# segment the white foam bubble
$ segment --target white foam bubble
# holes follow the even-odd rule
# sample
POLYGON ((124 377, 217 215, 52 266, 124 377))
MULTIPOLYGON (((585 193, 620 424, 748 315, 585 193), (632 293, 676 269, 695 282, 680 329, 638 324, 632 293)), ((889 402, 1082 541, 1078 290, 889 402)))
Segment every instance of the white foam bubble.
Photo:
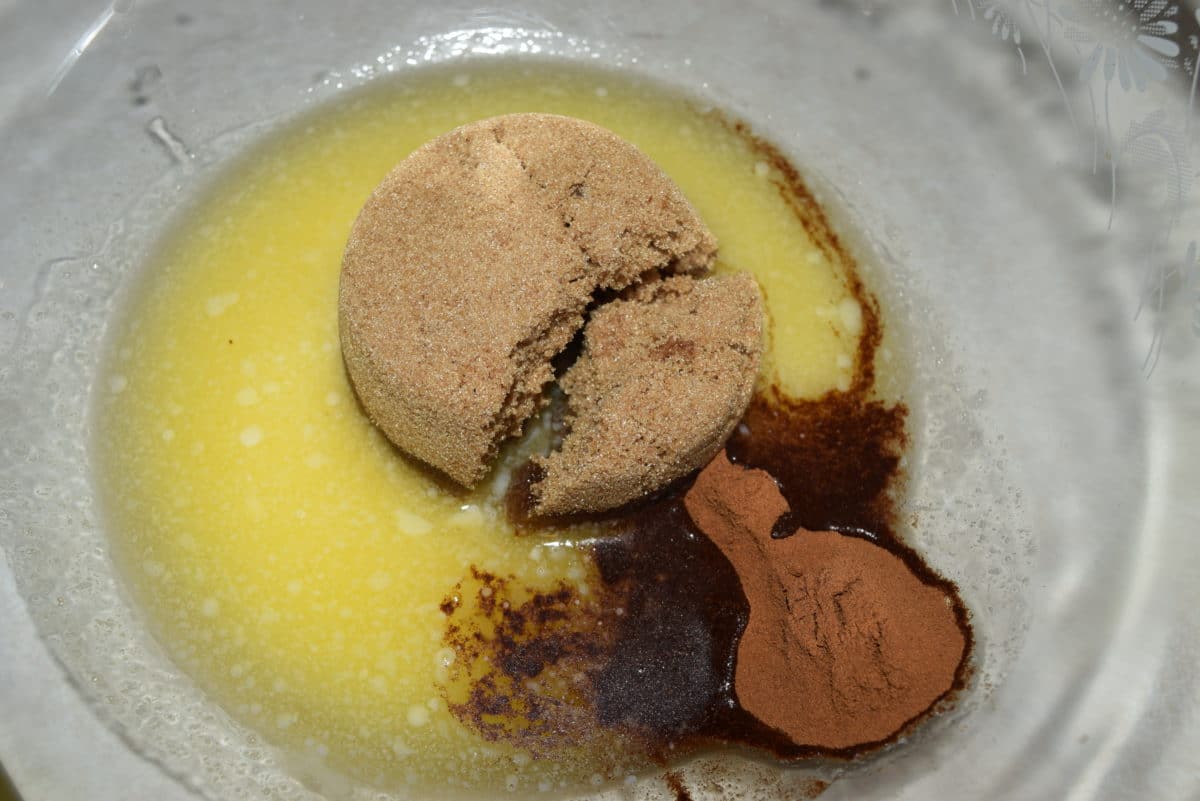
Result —
POLYGON ((252 425, 243 429, 239 435, 239 439, 242 444, 247 447, 253 447, 259 444, 263 438, 263 431, 258 425, 252 425))
POLYGON ((211 317, 216 317, 221 315, 229 308, 238 302, 240 295, 236 292, 232 292, 214 296, 207 299, 205 306, 206 314, 211 317))
POLYGON ((427 707, 418 704, 414 704, 408 707, 406 714, 406 719, 410 726, 415 727, 422 727, 428 724, 430 719, 430 713, 427 707))
POLYGON ((857 337, 862 330, 863 320, 862 310, 860 304, 855 299, 848 297, 842 300, 838 306, 838 315, 847 333, 853 336, 857 337))

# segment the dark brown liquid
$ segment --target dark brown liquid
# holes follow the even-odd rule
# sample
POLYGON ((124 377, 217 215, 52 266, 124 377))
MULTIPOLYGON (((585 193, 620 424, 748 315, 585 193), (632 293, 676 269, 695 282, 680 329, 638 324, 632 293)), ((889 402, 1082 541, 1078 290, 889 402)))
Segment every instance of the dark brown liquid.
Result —
MULTIPOLYGON (((549 755, 565 744, 582 747, 601 742, 622 742, 662 763, 674 755, 716 742, 745 745, 788 759, 819 755, 848 756, 884 743, 833 751, 795 742, 753 718, 738 705, 733 683, 737 646, 750 611, 732 564, 691 522, 682 503, 691 478, 636 506, 591 519, 602 531, 589 545, 603 586, 585 596, 565 583, 546 593, 514 587, 511 580, 476 572, 442 604, 449 620, 446 641, 459 655, 460 676, 474 676, 466 699, 449 703, 453 713, 488 739, 510 741, 538 755, 549 755), (477 588, 475 603, 466 603, 467 584, 477 588)), ((795 400, 774 389, 757 395, 727 446, 731 459, 743 465, 763 469, 775 477, 791 509, 776 525, 776 536, 789 536, 799 527, 865 537, 896 553, 921 580, 940 589, 950 597, 967 644, 951 690, 895 735, 936 709, 965 683, 973 639, 966 611, 953 584, 934 573, 915 552, 897 539, 895 496, 900 490, 900 459, 907 444, 905 407, 873 399, 875 353, 882 337, 877 303, 853 273, 846 280, 863 311, 864 329, 859 345, 855 379, 849 392, 832 392, 816 400, 795 400)), ((796 170, 772 147, 733 125, 783 176, 778 188, 818 244, 843 264, 852 264, 796 170)), ((536 466, 520 471, 508 498, 508 512, 519 528, 531 530, 529 486, 540 478, 536 466)))
POLYGON ((740 427, 725 445, 732 462, 764 469, 775 478, 792 510, 776 524, 777 536, 787 536, 800 527, 815 531, 831 530, 867 532, 876 537, 893 538, 893 501, 888 493, 899 470, 899 464, 905 442, 905 408, 867 400, 852 394, 832 393, 817 401, 796 401, 774 392, 753 399, 740 427))
POLYGON ((718 548, 695 527, 683 506, 681 494, 668 497, 628 517, 628 527, 621 534, 598 541, 594 549, 602 580, 621 597, 625 613, 618 621, 614 649, 592 678, 598 722, 605 726, 623 728, 645 743, 653 757, 665 758, 669 752, 710 741, 738 742, 767 749, 783 757, 794 753, 785 736, 759 723, 738 706, 733 688, 737 645, 749 617, 749 606, 734 569, 718 548))
MULTIPOLYGON (((748 603, 732 565, 692 522, 682 504, 690 479, 671 488, 659 499, 607 516, 601 534, 589 543, 603 588, 583 599, 566 583, 548 592, 525 593, 505 579, 475 573, 488 591, 465 616, 457 612, 461 589, 446 600, 452 624, 446 641, 465 657, 464 664, 487 664, 490 668, 466 702, 450 708, 489 739, 508 739, 536 753, 546 754, 546 735, 575 743, 590 741, 604 730, 640 744, 640 750, 659 760, 715 742, 743 744, 789 760, 817 755, 848 756, 883 743, 864 744, 862 749, 829 750, 794 741, 757 721, 739 706, 733 686, 737 644, 749 617, 748 603), (585 676, 569 694, 546 692, 568 674, 585 676), (544 683, 531 692, 527 680, 541 677, 544 683), (490 622, 482 628, 470 622, 481 614, 490 622), (501 607, 496 600, 523 598, 501 607)), ((954 690, 964 685, 972 632, 955 586, 940 577, 896 537, 892 491, 897 480, 906 412, 902 405, 888 406, 855 394, 832 393, 817 401, 795 402, 772 392, 755 398, 741 428, 727 445, 740 463, 775 474, 791 510, 782 526, 788 535, 798 526, 866 537, 899 555, 918 577, 949 595, 968 644, 954 690)), ((528 507, 527 487, 539 477, 530 469, 512 491, 509 510, 520 517, 528 507)), ((534 525, 522 516, 520 526, 534 525)))

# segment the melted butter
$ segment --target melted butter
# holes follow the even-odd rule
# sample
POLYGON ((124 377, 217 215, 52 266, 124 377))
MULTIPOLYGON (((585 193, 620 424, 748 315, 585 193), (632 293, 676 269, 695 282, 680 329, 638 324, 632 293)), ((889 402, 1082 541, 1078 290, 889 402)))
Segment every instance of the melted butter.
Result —
POLYGON ((606 73, 492 65, 418 74, 409 80, 341 98, 287 126, 252 149, 181 216, 148 265, 144 285, 117 329, 99 400, 96 443, 116 556, 126 580, 170 655, 229 711, 272 741, 359 779, 384 785, 507 789, 590 788, 597 779, 587 757, 548 765, 482 739, 451 716, 438 689, 456 655, 441 643, 446 619, 438 605, 473 566, 537 587, 564 579, 580 586, 595 578, 590 562, 550 531, 540 540, 514 537, 495 501, 503 489, 492 484, 466 496, 455 493, 397 454, 360 413, 344 373, 337 335, 336 295, 341 254, 351 223, 368 194, 393 165, 421 143, 467 121, 515 111, 547 111, 585 118, 610 128, 642 148, 679 184, 720 239, 722 269, 750 270, 764 287, 772 339, 762 378, 804 398, 849 384, 861 319, 836 258, 813 243, 777 190, 773 169, 719 119, 698 113, 684 100, 606 73))

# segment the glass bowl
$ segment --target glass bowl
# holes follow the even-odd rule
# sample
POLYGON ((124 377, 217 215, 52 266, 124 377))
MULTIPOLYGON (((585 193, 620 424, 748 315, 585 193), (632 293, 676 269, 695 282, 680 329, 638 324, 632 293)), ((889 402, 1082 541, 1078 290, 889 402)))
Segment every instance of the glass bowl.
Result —
MULTIPOLYGON (((741 118, 794 159, 852 247, 910 346, 915 400, 907 502, 913 544, 962 588, 979 636, 975 685, 956 711, 886 754, 860 763, 784 768, 728 754, 702 757, 678 769, 691 797, 798 798, 826 787, 823 798, 1184 799, 1200 794, 1198 685, 1200 525, 1200 202, 1194 186, 1198 153, 1196 11, 1163 2, 879 2, 617 2, 575 7, 530 0, 503 9, 460 3, 187 2, 0 4, 0 246, 0 545, 0 612, 5 642, 0 757, 29 799, 391 797, 298 760, 232 720, 171 663, 148 634, 113 570, 94 486, 90 407, 106 333, 166 222, 247 147, 297 116, 372 83, 464 59, 568 60, 629 72, 674 86, 741 118)), ((604 798, 676 798, 662 773, 592 794, 604 798)))

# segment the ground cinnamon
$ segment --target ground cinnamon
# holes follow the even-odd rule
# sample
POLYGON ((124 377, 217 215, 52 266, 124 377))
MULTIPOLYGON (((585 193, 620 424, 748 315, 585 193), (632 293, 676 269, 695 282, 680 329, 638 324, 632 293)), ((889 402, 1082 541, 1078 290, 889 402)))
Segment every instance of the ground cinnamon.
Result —
POLYGON ((799 529, 785 539, 772 538, 772 527, 789 507, 769 473, 733 465, 722 451, 701 473, 685 498, 686 509, 697 526, 717 545, 736 570, 751 611, 738 647, 734 690, 740 706, 762 722, 784 733, 797 745, 830 750, 850 749, 887 740, 925 713, 952 690, 969 646, 957 620, 953 598, 942 588, 921 580, 898 555, 867 539, 828 531, 816 532, 799 529))

